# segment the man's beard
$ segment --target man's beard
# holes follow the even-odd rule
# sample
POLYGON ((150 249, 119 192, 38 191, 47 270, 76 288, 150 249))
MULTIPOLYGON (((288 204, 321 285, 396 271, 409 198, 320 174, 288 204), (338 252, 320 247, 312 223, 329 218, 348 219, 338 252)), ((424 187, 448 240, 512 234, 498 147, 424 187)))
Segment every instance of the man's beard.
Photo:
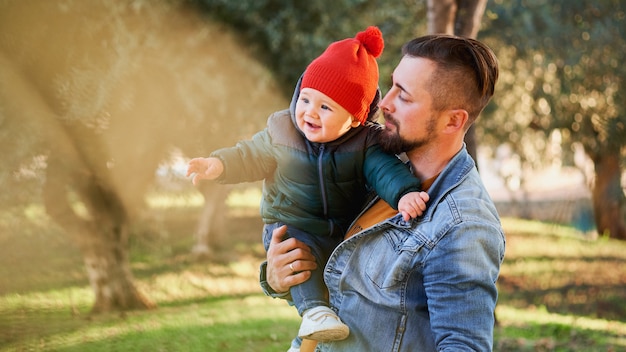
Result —
POLYGON ((417 149, 429 143, 432 139, 435 129, 435 121, 431 117, 426 123, 426 136, 420 139, 408 140, 400 136, 400 127, 396 120, 388 113, 384 113, 385 120, 395 126, 395 132, 388 129, 383 129, 379 139, 379 144, 384 151, 391 154, 399 154, 417 149))

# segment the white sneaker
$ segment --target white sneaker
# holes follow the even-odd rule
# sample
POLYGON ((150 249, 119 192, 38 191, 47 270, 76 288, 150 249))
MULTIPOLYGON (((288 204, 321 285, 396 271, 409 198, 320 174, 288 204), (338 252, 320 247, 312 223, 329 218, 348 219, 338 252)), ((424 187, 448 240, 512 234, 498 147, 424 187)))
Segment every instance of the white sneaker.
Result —
POLYGON ((298 336, 302 338, 319 341, 333 341, 346 339, 349 334, 349 327, 343 323, 333 310, 325 306, 320 306, 306 310, 303 315, 303 319, 299 331, 298 336))

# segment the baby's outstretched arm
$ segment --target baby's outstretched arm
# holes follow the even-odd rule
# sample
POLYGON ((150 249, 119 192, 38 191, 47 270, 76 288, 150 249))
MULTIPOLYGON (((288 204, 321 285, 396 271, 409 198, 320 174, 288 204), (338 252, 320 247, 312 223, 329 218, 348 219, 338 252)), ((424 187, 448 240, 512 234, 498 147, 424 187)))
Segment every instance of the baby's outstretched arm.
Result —
POLYGON ((195 174, 193 177, 192 182, 195 186, 199 180, 204 179, 212 180, 215 179, 221 175, 224 169, 224 166, 222 162, 219 158, 211 157, 206 158, 194 158, 189 161, 186 176, 188 177, 193 174, 195 174))
POLYGON ((401 197, 398 204, 398 211, 402 213, 404 221, 407 221, 412 218, 417 218, 415 217, 421 216, 426 208, 426 204, 430 198, 426 192, 410 192, 401 197))

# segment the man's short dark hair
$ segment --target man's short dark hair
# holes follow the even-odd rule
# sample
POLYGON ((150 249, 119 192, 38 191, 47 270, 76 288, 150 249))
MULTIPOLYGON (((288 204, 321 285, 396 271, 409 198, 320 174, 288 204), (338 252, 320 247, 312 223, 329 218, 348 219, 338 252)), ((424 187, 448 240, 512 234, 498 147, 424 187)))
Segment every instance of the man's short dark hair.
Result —
POLYGON ((466 109, 469 116, 468 127, 472 124, 490 100, 493 95, 499 72, 497 58, 491 49, 479 41, 469 38, 447 35, 428 35, 408 41, 401 50, 404 56, 425 58, 434 61, 437 67, 427 86, 433 98, 433 108, 439 111, 450 109, 466 109))

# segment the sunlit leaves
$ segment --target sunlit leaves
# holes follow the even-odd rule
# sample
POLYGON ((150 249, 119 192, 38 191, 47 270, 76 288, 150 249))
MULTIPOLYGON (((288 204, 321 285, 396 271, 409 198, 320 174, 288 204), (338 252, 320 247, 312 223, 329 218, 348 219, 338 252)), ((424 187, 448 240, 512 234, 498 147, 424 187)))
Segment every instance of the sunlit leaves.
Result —
POLYGON ((499 91, 494 98, 497 107, 494 111, 501 109, 519 125, 517 131, 507 126, 499 142, 519 143, 518 131, 525 132, 527 127, 543 130, 547 133, 555 129, 564 133, 563 143, 582 142, 587 151, 616 153, 626 145, 626 112, 625 85, 626 69, 620 64, 626 60, 626 25, 623 2, 615 0, 593 1, 556 1, 527 0, 523 1, 497 1, 488 9, 491 15, 486 18, 485 25, 482 33, 496 50, 504 72, 499 91))
POLYGON ((353 36, 370 25, 376 25, 380 27, 385 37, 385 51, 379 60, 381 81, 386 80, 390 76, 391 68, 398 62, 401 44, 417 34, 424 34, 426 22, 425 1, 408 0, 389 2, 382 0, 336 0, 306 1, 276 0, 272 1, 244 0, 237 1, 221 0, 195 0, 213 18, 224 22, 234 27, 243 33, 249 43, 258 49, 258 57, 270 67, 277 77, 286 96, 290 97, 295 83, 310 61, 321 53, 330 42, 353 36))

